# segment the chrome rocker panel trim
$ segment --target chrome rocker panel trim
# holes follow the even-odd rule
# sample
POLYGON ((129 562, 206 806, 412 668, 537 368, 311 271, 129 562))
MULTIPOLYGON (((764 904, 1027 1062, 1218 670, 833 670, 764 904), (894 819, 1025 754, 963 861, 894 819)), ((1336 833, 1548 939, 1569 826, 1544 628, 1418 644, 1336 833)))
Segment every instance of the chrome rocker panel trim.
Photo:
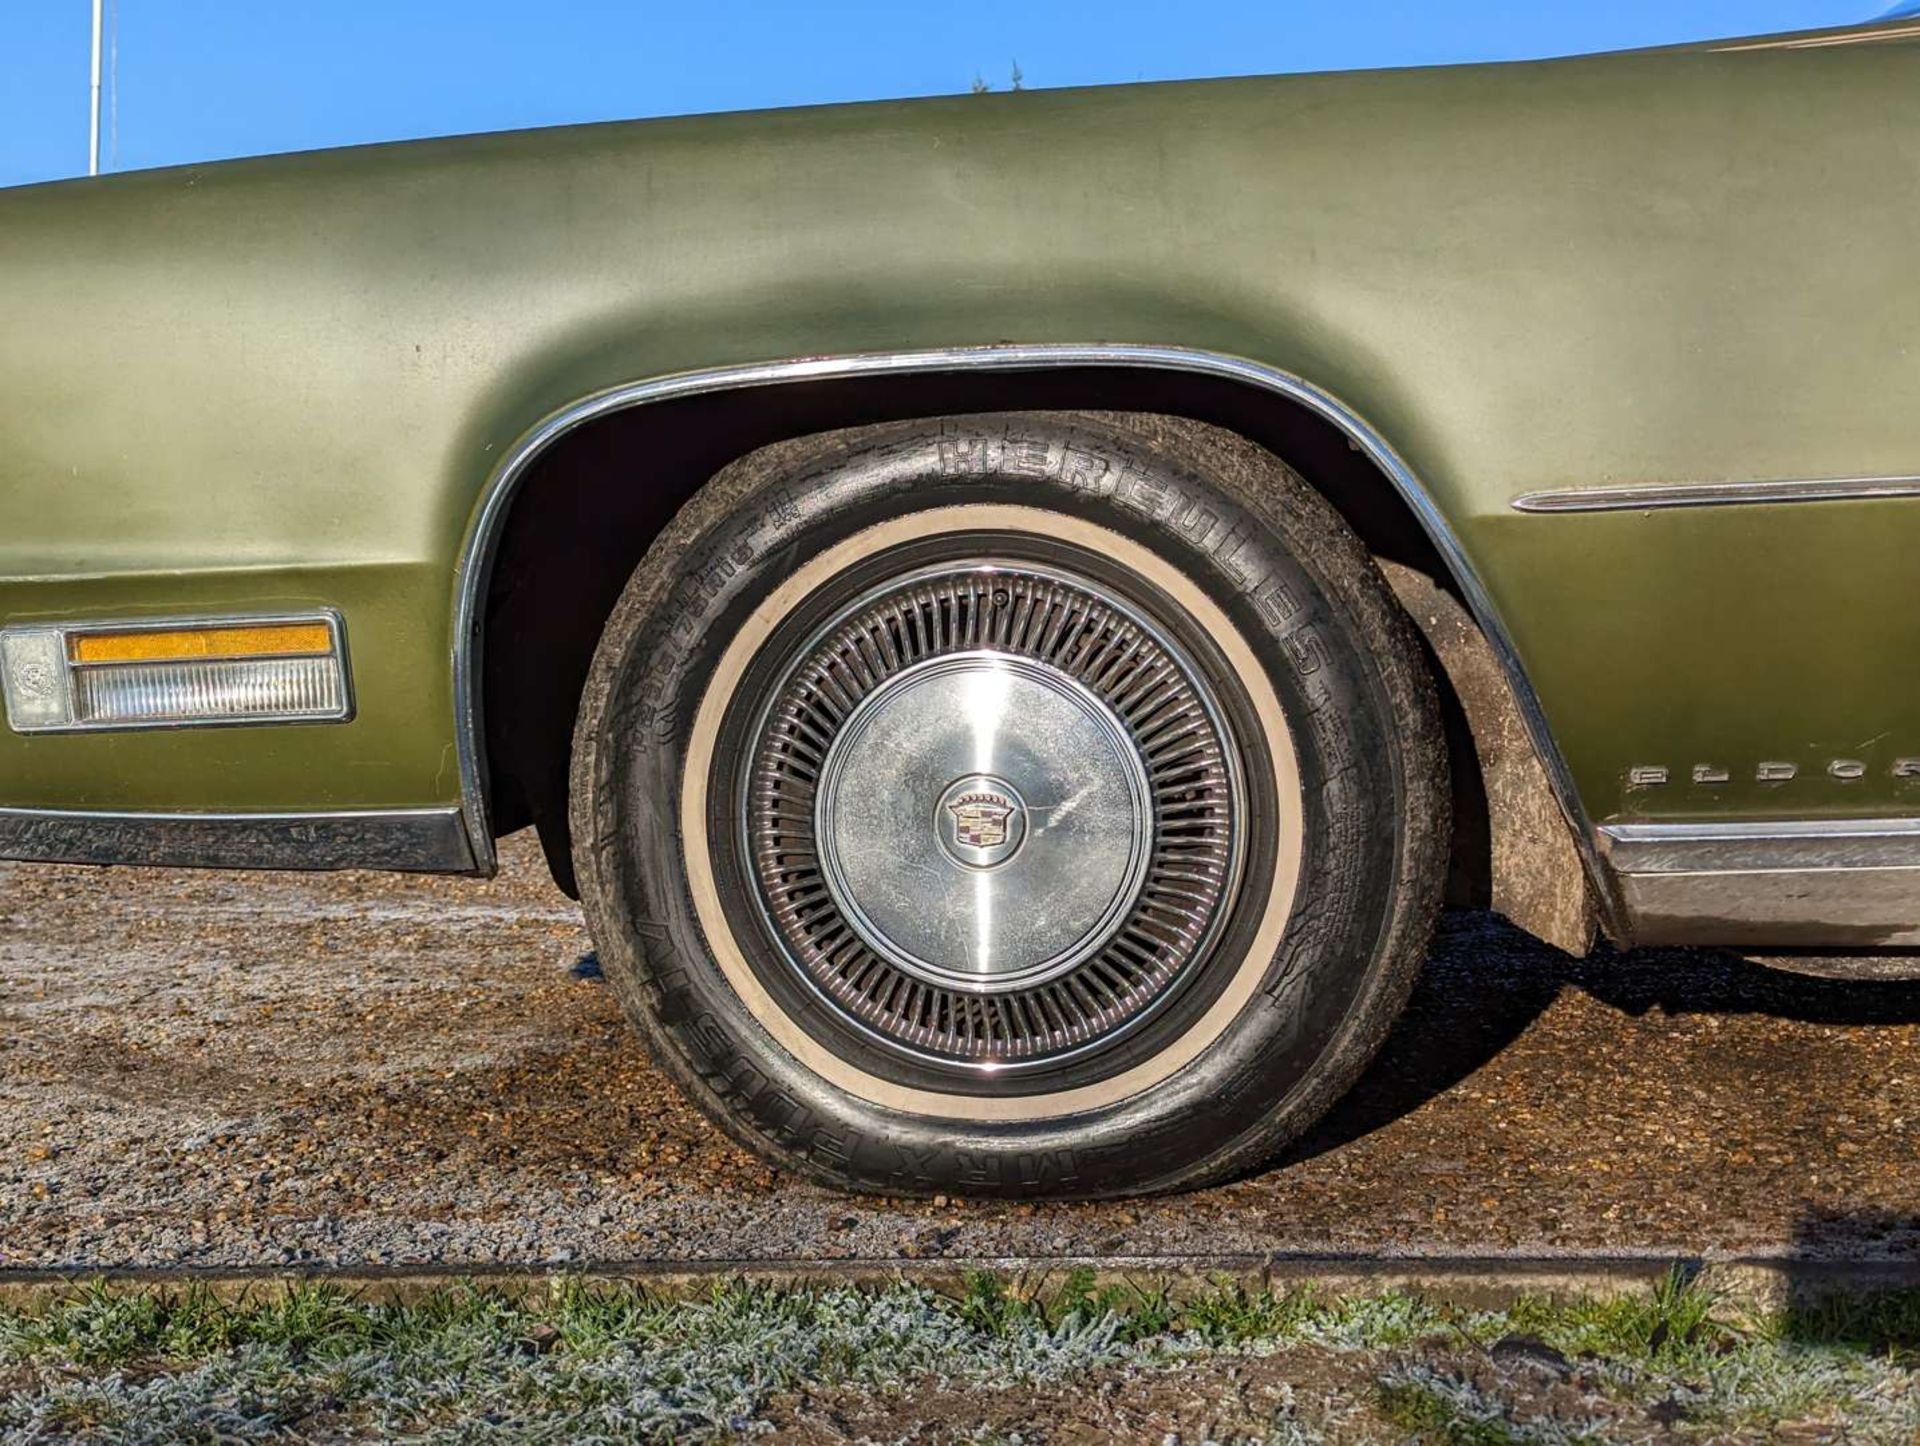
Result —
POLYGON ((473 873, 476 865, 460 810, 454 807, 300 813, 215 813, 52 810, 0 807, 0 859, 26 862, 290 870, 364 869, 436 873, 473 873))
POLYGON ((1624 928, 1625 919, 1611 876, 1600 861, 1591 824, 1507 629, 1452 529, 1412 470, 1380 435, 1337 398, 1292 374, 1240 357, 1172 346, 1133 344, 1008 344, 794 359, 666 375, 605 390, 549 415, 503 455, 482 495, 460 559, 452 660, 458 751, 465 816, 477 871, 492 873, 495 857, 487 803, 480 691, 481 620, 499 532, 524 474, 546 447, 577 426, 628 407, 704 393, 815 380, 965 371, 1034 371, 1069 367, 1115 367, 1195 373, 1265 389, 1307 407, 1340 429, 1355 447, 1376 464, 1415 514, 1456 581, 1504 671, 1596 894, 1609 934, 1624 928))
POLYGON ((1695 944, 1875 948, 1920 947, 1920 818, 1603 825, 1600 847, 1619 881, 1630 916, 1629 937, 1634 944, 1695 944))
POLYGON ((1798 479, 1682 484, 1660 484, 1530 492, 1514 499, 1510 507, 1522 513, 1568 513, 1896 498, 1920 496, 1920 476, 1881 476, 1852 478, 1798 479))

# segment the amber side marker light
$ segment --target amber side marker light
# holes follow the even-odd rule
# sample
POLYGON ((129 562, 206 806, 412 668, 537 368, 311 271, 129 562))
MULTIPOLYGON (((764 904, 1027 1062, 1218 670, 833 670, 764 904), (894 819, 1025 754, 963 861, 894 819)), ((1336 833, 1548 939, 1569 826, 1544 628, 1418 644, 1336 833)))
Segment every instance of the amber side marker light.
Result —
POLYGON ((342 625, 336 614, 314 616, 15 626, 0 630, 0 675, 10 727, 22 733, 151 727, 343 721, 352 715, 342 625))

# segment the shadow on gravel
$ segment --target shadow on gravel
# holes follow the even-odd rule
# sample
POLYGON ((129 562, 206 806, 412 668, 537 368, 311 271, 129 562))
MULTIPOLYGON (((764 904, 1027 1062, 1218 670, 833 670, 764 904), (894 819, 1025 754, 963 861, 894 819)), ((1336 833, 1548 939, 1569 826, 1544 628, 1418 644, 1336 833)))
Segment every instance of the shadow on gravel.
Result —
POLYGON ((1566 989, 1576 989, 1622 1013, 1762 1015, 1804 1023, 1839 1026, 1920 1024, 1920 981, 1838 980, 1768 968, 1729 952, 1704 949, 1654 949, 1619 952, 1603 945, 1584 960, 1565 955, 1489 913, 1461 911, 1446 915, 1408 1007, 1371 1068, 1323 1122, 1283 1155, 1281 1165, 1309 1160, 1381 1129, 1454 1086, 1508 1048, 1566 989))
POLYGON ((1862 1251, 1881 1258, 1920 1265, 1920 1213, 1904 1212, 1808 1211, 1795 1232, 1793 1252, 1799 1258, 1790 1269, 1785 1334, 1788 1339, 1807 1345, 1843 1346, 1880 1355, 1892 1354, 1920 1364, 1920 1288, 1909 1269, 1900 1284, 1861 1287, 1858 1264, 1836 1253, 1836 1243, 1857 1258, 1862 1251))

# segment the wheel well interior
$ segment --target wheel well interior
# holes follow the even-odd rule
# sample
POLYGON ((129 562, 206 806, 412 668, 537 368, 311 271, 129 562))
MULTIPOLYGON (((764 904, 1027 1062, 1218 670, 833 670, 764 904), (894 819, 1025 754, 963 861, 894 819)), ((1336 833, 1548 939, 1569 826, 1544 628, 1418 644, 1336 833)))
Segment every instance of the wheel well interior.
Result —
MULTIPOLYGON (((812 433, 894 420, 982 412, 1092 409, 1174 414, 1235 431, 1280 456, 1329 499, 1377 557, 1413 568, 1451 590, 1455 581, 1410 509, 1373 462, 1327 419, 1294 400, 1224 378, 1142 369, 1079 367, 1025 372, 969 372, 816 380, 694 395, 613 412, 564 434, 535 459, 522 479, 498 539, 483 612, 480 673, 491 821, 496 836, 535 825, 557 883, 574 893, 566 803, 569 753, 577 704, 602 626, 647 547, 683 503, 727 463, 762 446, 812 433)), ((1490 827, 1486 800, 1463 712, 1438 665, 1456 792, 1453 901, 1483 905, 1488 897, 1490 827)))

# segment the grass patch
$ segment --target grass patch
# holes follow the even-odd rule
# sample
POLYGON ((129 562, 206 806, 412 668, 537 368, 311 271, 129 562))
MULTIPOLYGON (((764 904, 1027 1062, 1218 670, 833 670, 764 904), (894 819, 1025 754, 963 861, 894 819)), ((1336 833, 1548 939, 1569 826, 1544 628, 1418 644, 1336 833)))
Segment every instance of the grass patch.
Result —
POLYGON ((1920 1292, 1825 1302, 1765 1320, 1740 1320, 1678 1273, 1636 1298, 1563 1302, 1529 1299, 1490 1313, 1399 1292, 1343 1297, 1220 1286, 1179 1302, 1162 1286, 1102 1285, 1085 1270, 1044 1287, 979 1273, 953 1298, 905 1283, 878 1290, 724 1285, 690 1298, 566 1279, 529 1296, 463 1286, 392 1305, 308 1283, 233 1301, 199 1288, 134 1292, 89 1286, 37 1310, 0 1310, 0 1437, 137 1440, 323 1438, 354 1434, 457 1441, 488 1434, 535 1440, 717 1440, 754 1433, 773 1399, 791 1391, 899 1392, 931 1380, 982 1389, 1072 1381, 1102 1369, 1153 1370, 1276 1351, 1363 1353, 1378 1392, 1369 1405, 1380 1438, 1457 1443, 1593 1439, 1635 1411, 1647 1422, 1740 1430, 1836 1423, 1853 1439, 1909 1442, 1920 1434, 1920 1292))
POLYGON ((1379 1411, 1384 1420, 1411 1440, 1448 1443, 1452 1446, 1505 1446, 1528 1439, 1528 1434, 1508 1421, 1500 1405, 1482 1401, 1463 1383, 1402 1373, 1384 1379, 1379 1388, 1379 1411))
POLYGON ((970 1271, 954 1309, 961 1320, 984 1335, 1005 1339, 1033 1333, 1069 1334, 1101 1327, 1118 1343, 1133 1345, 1171 1332, 1182 1317, 1165 1285, 1149 1288, 1127 1283, 1098 1286, 1094 1270, 1078 1266, 1058 1285, 1032 1291, 986 1271, 970 1271))
POLYGON ((1568 1303, 1524 1298, 1503 1315, 1509 1323, 1571 1355, 1593 1355, 1631 1362, 1679 1364, 1702 1359, 1738 1340, 1739 1332, 1714 1316, 1718 1300, 1694 1278, 1677 1269, 1670 1270, 1647 1295, 1568 1303))

